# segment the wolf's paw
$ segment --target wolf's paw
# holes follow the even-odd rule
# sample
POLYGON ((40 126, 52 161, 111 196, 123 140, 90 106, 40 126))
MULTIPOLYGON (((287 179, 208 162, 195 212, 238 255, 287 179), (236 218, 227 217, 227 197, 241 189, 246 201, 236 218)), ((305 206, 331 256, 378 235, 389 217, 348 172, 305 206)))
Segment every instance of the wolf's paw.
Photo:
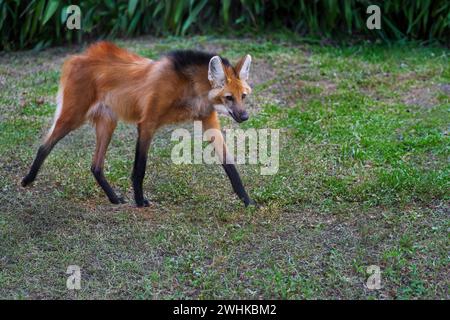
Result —
POLYGON ((126 203, 125 199, 122 197, 116 197, 112 199, 110 199, 110 201, 111 203, 116 204, 122 204, 126 203))
POLYGON ((255 206, 256 208, 257 204, 254 200, 250 199, 249 200, 244 202, 245 206, 245 207, 254 206, 255 206))
POLYGON ((150 205, 149 201, 148 200, 144 198, 144 199, 141 200, 143 201, 136 201, 136 205, 138 208, 145 207, 149 207, 150 205))
POLYGON ((22 179, 21 184, 24 188, 25 187, 27 186, 34 181, 35 178, 29 175, 27 175, 22 179))

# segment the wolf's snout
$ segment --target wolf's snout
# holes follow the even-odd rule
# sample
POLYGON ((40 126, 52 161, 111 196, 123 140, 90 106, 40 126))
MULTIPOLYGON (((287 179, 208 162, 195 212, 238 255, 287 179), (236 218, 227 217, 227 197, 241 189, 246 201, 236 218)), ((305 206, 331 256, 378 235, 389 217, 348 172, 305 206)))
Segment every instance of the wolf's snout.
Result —
POLYGON ((239 117, 242 122, 247 120, 249 119, 249 115, 247 111, 243 111, 239 113, 239 117))

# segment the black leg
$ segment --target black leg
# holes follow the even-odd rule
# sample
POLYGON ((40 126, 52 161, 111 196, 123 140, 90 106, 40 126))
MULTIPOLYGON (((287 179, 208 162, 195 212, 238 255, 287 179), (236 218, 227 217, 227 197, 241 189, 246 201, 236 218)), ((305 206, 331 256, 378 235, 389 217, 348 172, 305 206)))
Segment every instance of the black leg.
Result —
POLYGON ((151 135, 143 135, 139 128, 139 136, 136 145, 135 160, 132 175, 132 180, 135 200, 137 207, 149 206, 148 200, 144 198, 143 191, 143 181, 145 174, 146 167, 147 161, 147 154, 151 139, 151 135))
POLYGON ((116 204, 121 204, 125 203, 125 201, 122 197, 118 197, 115 192, 107 181, 104 175, 103 170, 101 167, 97 167, 93 166, 91 168, 91 172, 92 172, 98 184, 99 184, 106 194, 111 203, 116 204))
POLYGON ((41 145, 39 148, 35 158, 29 172, 23 179, 21 183, 24 187, 28 185, 34 181, 38 173, 40 168, 48 155, 51 151, 53 147, 53 145, 41 145))
POLYGON ((61 126, 57 124, 50 136, 47 139, 45 143, 40 146, 38 150, 35 158, 28 174, 23 178, 21 183, 24 187, 28 185, 34 181, 41 167, 45 160, 52 150, 57 143, 71 131, 73 130, 73 128, 61 126))
POLYGON ((91 171, 100 187, 101 187, 107 196, 111 203, 116 204, 125 203, 125 201, 122 197, 118 197, 106 179, 103 170, 106 153, 114 131, 117 123, 113 120, 107 117, 96 117, 94 120, 96 132, 96 147, 91 168, 91 171))
POLYGON ((255 202, 254 201, 250 199, 242 183, 241 179, 237 170, 234 164, 222 164, 223 167, 230 180, 231 183, 234 191, 238 196, 244 203, 246 207, 251 204, 255 204, 255 202))

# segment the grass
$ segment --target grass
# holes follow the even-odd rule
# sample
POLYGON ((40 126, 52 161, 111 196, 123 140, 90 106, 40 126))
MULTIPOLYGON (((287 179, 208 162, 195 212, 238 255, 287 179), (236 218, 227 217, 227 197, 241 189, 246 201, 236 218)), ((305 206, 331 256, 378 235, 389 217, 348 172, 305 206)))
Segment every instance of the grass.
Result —
MULTIPOLYGON (((449 193, 450 188, 449 145, 450 78, 449 50, 436 47, 422 47, 412 44, 385 46, 369 44, 347 47, 308 45, 289 40, 211 38, 211 37, 121 40, 119 44, 153 59, 165 51, 176 48, 198 48, 217 51, 233 60, 246 53, 253 54, 252 83, 255 92, 248 102, 252 117, 243 128, 280 128, 280 170, 275 176, 261 176, 257 165, 240 165, 243 181, 260 207, 245 209, 235 197, 221 168, 214 165, 173 165, 170 159, 170 127, 161 131, 152 145, 145 182, 145 192, 152 202, 150 208, 138 209, 132 207, 130 177, 134 152, 135 128, 121 124, 115 134, 107 156, 106 174, 111 183, 129 200, 128 204, 113 207, 99 189, 89 171, 94 145, 93 130, 87 125, 64 139, 50 156, 33 187, 24 189, 18 184, 31 162, 40 140, 51 124, 60 66, 66 56, 83 48, 56 48, 38 53, 24 52, 0 55, 0 189, 0 298, 27 299, 51 298, 78 299, 268 298, 281 299, 448 299, 449 193), (81 291, 66 290, 66 270, 69 265, 80 265, 82 274, 81 291), (381 267, 382 286, 381 290, 370 290, 365 286, 368 266, 375 264, 381 267)), ((238 127, 228 119, 223 119, 223 127, 238 127)))

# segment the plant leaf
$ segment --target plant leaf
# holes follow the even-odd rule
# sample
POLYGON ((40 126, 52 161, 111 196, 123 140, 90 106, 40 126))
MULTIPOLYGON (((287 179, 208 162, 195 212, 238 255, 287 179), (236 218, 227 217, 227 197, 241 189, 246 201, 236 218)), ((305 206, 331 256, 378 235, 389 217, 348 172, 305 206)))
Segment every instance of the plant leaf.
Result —
POLYGON ((42 25, 44 25, 51 19, 58 8, 59 6, 59 1, 57 0, 53 0, 49 1, 46 8, 42 25))
POLYGON ((129 0, 128 5, 128 13, 130 17, 133 16, 137 6, 138 2, 138 0, 129 0))

